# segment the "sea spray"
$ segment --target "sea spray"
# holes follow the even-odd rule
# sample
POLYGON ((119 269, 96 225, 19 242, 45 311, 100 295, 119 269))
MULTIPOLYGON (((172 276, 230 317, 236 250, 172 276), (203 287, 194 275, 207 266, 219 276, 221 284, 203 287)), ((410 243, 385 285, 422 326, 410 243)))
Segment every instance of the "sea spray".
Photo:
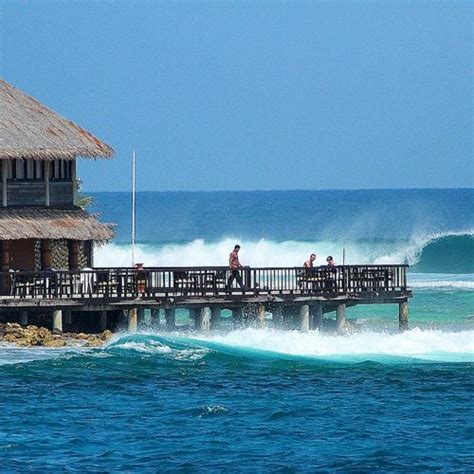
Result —
MULTIPOLYGON (((342 264, 342 249, 345 248, 346 264, 395 264, 406 263, 414 266, 413 270, 426 272, 447 273, 474 273, 474 233, 460 233, 436 234, 425 237, 415 237, 405 240, 393 240, 381 239, 348 241, 344 242, 318 240, 310 241, 275 241, 267 239, 249 240, 240 241, 236 238, 227 238, 217 241, 209 241, 198 239, 183 243, 154 243, 137 245, 136 258, 147 266, 227 266, 229 252, 238 240, 241 246, 241 259, 244 264, 255 267, 278 266, 302 266, 304 261, 313 252, 317 252, 316 264, 324 264, 327 255, 332 255, 338 264, 342 264), (452 249, 448 256, 445 252, 439 252, 436 259, 431 255, 446 246, 452 249)), ((131 247, 125 244, 109 244, 96 250, 96 266, 129 266, 131 247)))

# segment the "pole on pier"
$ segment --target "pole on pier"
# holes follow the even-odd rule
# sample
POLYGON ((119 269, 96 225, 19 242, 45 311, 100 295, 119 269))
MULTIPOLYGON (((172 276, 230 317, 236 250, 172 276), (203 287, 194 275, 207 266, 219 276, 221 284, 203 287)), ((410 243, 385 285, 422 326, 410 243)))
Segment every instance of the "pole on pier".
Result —
POLYGON ((345 313, 346 305, 345 303, 340 303, 342 304, 338 304, 336 311, 336 328, 338 332, 342 332, 345 327, 346 319, 345 313))
POLYGON ((137 308, 132 308, 128 310, 128 331, 134 333, 132 332, 137 332, 138 328, 137 308))
POLYGON ((323 309, 322 304, 318 303, 312 307, 313 312, 312 317, 312 329, 316 329, 321 330, 323 315, 323 309))
POLYGON ((299 311, 299 330, 303 332, 308 332, 309 330, 310 314, 309 309, 309 305, 305 304, 300 306, 299 311))
POLYGON ((20 313, 19 324, 23 326, 27 326, 28 324, 28 315, 27 311, 22 311, 21 315, 20 313))
POLYGON ((132 201, 131 205, 132 209, 131 226, 132 231, 131 232, 132 262, 132 266, 136 265, 135 264, 135 254, 136 232, 136 155, 134 150, 132 153, 132 201))
POLYGON ((102 311, 100 312, 99 323, 99 331, 102 332, 106 330, 107 326, 107 313, 106 311, 102 311))
POLYGON ((175 309, 173 308, 166 308, 165 311, 165 320, 166 328, 169 330, 174 330, 176 326, 176 316, 175 309))
POLYGON ((209 331, 210 327, 211 315, 211 309, 208 307, 203 307, 197 312, 196 317, 196 328, 200 331, 209 331))
POLYGON ((221 308, 218 306, 213 306, 211 312, 211 321, 210 325, 212 330, 218 329, 220 324, 221 312, 221 308))
POLYGON ((404 301, 399 303, 399 330, 403 332, 404 331, 408 330, 408 301, 404 301))
POLYGON ((53 321, 52 328, 53 326, 53 331, 58 331, 62 332, 63 330, 62 310, 58 309, 53 311, 53 321))
POLYGON ((260 329, 264 329, 265 327, 265 313, 266 315, 265 306, 262 304, 261 303, 258 307, 257 312, 257 327, 260 329))

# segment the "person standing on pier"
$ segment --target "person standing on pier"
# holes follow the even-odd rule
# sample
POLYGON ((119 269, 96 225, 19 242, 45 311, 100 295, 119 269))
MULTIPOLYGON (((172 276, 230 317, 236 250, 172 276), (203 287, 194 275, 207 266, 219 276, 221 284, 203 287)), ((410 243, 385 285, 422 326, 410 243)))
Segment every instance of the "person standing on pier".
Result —
POLYGON ((245 291, 245 287, 244 287, 239 270, 244 267, 239 263, 238 253, 240 249, 240 245, 236 244, 233 251, 229 254, 229 263, 230 275, 228 279, 227 286, 229 292, 232 288, 232 284, 235 279, 239 285, 242 290, 245 291))

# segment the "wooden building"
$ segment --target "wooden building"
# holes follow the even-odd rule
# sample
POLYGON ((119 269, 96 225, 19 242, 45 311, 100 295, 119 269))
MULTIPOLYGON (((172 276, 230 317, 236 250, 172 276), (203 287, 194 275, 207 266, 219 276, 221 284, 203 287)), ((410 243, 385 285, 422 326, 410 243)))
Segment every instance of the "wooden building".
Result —
POLYGON ((51 110, 33 98, 0 79, 0 243, 1 271, 22 270, 38 271, 48 269, 78 270, 93 265, 93 243, 109 241, 113 236, 112 225, 102 223, 76 205, 76 158, 110 158, 113 154, 113 149, 82 128, 51 110))

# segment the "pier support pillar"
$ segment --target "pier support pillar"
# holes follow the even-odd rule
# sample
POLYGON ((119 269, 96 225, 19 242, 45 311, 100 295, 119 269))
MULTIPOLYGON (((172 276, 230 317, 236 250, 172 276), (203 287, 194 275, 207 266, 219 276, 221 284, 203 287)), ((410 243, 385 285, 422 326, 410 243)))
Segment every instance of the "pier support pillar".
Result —
POLYGON ((345 311, 346 307, 346 303, 342 303, 337 306, 336 313, 336 328, 338 332, 342 332, 345 326, 346 320, 345 311))
POLYGON ((176 313, 174 308, 168 308, 166 309, 165 310, 165 318, 166 328, 169 330, 174 330, 176 326, 176 313))
POLYGON ((102 332, 106 330, 107 326, 107 313, 106 311, 102 311, 100 312, 99 323, 99 331, 102 332))
POLYGON ((221 315, 221 308, 217 306, 213 306, 211 312, 211 329, 215 330, 219 328, 221 315))
POLYGON ((160 326, 160 310, 156 308, 153 308, 149 311, 151 311, 150 315, 151 319, 151 325, 154 326, 160 326))
POLYGON ((257 313, 257 327, 260 329, 264 329, 265 327, 265 316, 266 312, 265 310, 265 306, 261 304, 261 305, 258 306, 257 313))
POLYGON ((53 331, 58 331, 62 332, 63 331, 63 327, 62 310, 57 310, 53 311, 53 321, 52 328, 53 326, 53 331))
POLYGON ((64 314, 64 323, 67 325, 71 325, 72 323, 72 311, 70 310, 66 310, 64 314))
POLYGON ((145 324, 145 309, 141 307, 137 309, 137 323, 139 327, 143 327, 145 324))
POLYGON ((27 326, 28 324, 28 315, 27 311, 23 311, 20 315, 19 322, 19 324, 23 326, 27 326))
POLYGON ((305 304, 306 305, 301 305, 299 311, 299 330, 303 332, 307 332, 309 330, 310 314, 309 309, 309 305, 305 304))
POLYGON ((321 330, 322 321, 323 317, 323 309, 322 304, 318 303, 312 307, 312 329, 316 329, 321 330))
POLYGON ((132 332, 137 332, 138 328, 137 308, 132 308, 128 310, 128 331, 134 333, 132 332))
POLYGON ((280 307, 275 308, 273 312, 272 313, 272 324, 273 328, 280 329, 282 328, 283 324, 283 309, 280 305, 280 307))
POLYGON ((404 331, 408 330, 408 301, 404 301, 399 303, 399 329, 400 331, 404 331))
POLYGON ((243 327, 243 312, 242 308, 233 308, 232 311, 233 324, 234 330, 237 329, 242 329, 243 327))
POLYGON ((203 307, 197 312, 196 319, 196 329, 200 331, 209 331, 210 327, 211 315, 211 309, 208 307, 203 307))

